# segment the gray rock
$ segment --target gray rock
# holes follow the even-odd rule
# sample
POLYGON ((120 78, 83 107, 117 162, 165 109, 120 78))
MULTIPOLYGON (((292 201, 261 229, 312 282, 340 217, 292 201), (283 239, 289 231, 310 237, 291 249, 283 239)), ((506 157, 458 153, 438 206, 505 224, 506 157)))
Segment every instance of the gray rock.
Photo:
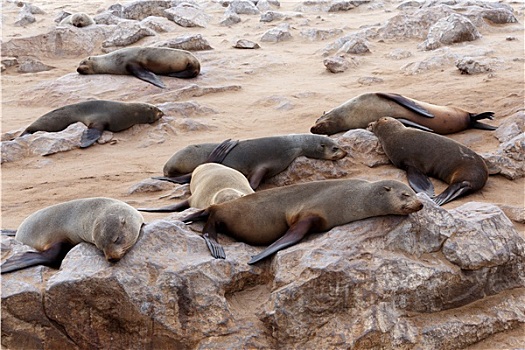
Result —
POLYGON ((233 25, 241 22, 241 18, 238 14, 233 11, 229 10, 227 10, 224 15, 222 19, 219 23, 219 25, 224 26, 231 26, 233 25))
POLYGON ((525 175, 525 133, 522 132, 517 136, 501 144, 495 152, 491 153, 486 153, 480 154, 486 162, 489 168, 490 174, 500 174, 512 180, 524 177, 525 175))
POLYGON ((20 73, 33 73, 45 71, 48 71, 55 68, 54 66, 47 65, 40 61, 29 57, 25 57, 27 58, 22 58, 17 61, 19 61, 19 65, 17 71, 20 73))
POLYGON ((525 224, 525 208, 523 207, 518 207, 502 204, 498 204, 498 207, 504 212, 507 217, 513 221, 523 224, 525 224))
POLYGON ((164 17, 154 16, 149 16, 140 21, 140 24, 145 27, 149 28, 157 33, 162 33, 175 31, 178 27, 171 21, 164 17))
POLYGON ((212 108, 202 105, 195 101, 185 101, 183 102, 165 102, 157 105, 157 107, 163 111, 167 116, 187 117, 185 118, 204 116, 211 115, 219 113, 212 108))
POLYGON ((299 3, 294 9, 295 11, 304 12, 309 12, 313 13, 318 12, 332 12, 347 11, 355 8, 363 4, 370 3, 370 0, 357 0, 353 1, 343 0, 309 0, 299 3))
POLYGON ((232 1, 231 1, 228 7, 227 11, 231 11, 237 14, 239 14, 256 15, 260 13, 259 9, 255 6, 254 2, 247 0, 234 0, 232 1))
POLYGON ((350 57, 350 61, 348 60, 343 56, 331 56, 333 57, 324 58, 323 63, 327 69, 328 70, 333 73, 340 73, 345 71, 351 67, 354 67, 358 65, 354 58, 350 57))
POLYGON ((424 1, 408 0, 403 2, 397 6, 397 9, 401 10, 404 9, 416 7, 417 8, 421 7, 424 3, 424 1))
POLYGON ((481 35, 471 21, 467 18, 458 14, 452 14, 447 17, 441 19, 431 26, 426 39, 419 47, 426 50, 433 50, 443 45, 448 45, 468 41, 473 41, 482 37, 481 35))
POLYGON ((149 178, 142 181, 134 185, 128 190, 128 194, 146 193, 164 191, 173 189, 174 185, 173 183, 167 181, 157 180, 149 178))
POLYGON ((181 36, 165 41, 158 42, 151 45, 157 47, 166 47, 183 50, 192 51, 212 50, 213 48, 205 38, 203 38, 201 34, 189 34, 181 36))
POLYGON ((358 83, 362 85, 369 86, 383 83, 385 81, 381 78, 375 77, 360 77, 357 81, 358 83))
POLYGON ((290 25, 286 23, 282 23, 275 27, 271 29, 270 29, 264 33, 261 39, 261 41, 266 42, 274 42, 274 43, 291 40, 292 36, 290 32, 290 25))
POLYGON ((387 58, 395 60, 399 60, 408 58, 412 56, 412 54, 410 51, 402 49, 395 49, 386 55, 387 58))
POLYGON ((211 19, 212 18, 199 8, 183 4, 176 7, 170 8, 164 11, 165 14, 168 19, 183 27, 200 27, 205 28, 211 19))
POLYGON ((276 8, 280 8, 280 2, 276 0, 260 0, 256 2, 257 9, 261 12, 263 12, 271 10, 276 8))
POLYGON ((256 49, 260 48, 259 44, 256 43, 249 40, 243 39, 238 39, 233 46, 234 48, 245 49, 256 49))
POLYGON ((312 41, 322 40, 326 40, 335 36, 342 34, 344 32, 340 29, 328 29, 330 30, 323 29, 309 28, 311 29, 307 29, 301 30, 300 35, 312 41))
POLYGON ((172 2, 169 0, 141 0, 139 1, 134 1, 130 3, 124 5, 116 6, 112 7, 112 13, 117 16, 122 18, 141 21, 146 18, 150 16, 165 17, 164 11, 172 6, 172 2))
POLYGON ((108 11, 106 11, 93 16, 93 20, 94 20, 96 24, 113 25, 118 25, 119 23, 126 22, 134 22, 134 20, 131 20, 120 17, 108 11))
POLYGON ((271 10, 265 12, 261 14, 260 21, 263 22, 271 22, 277 20, 286 20, 294 18, 302 18, 303 14, 299 12, 285 12, 271 11, 271 10))
POLYGON ((334 12, 347 11, 355 8, 363 4, 372 2, 370 1, 372 0, 333 0, 329 6, 326 11, 329 12, 334 12))
POLYGON ((525 131, 525 110, 520 110, 511 116, 505 119, 505 121, 498 126, 497 130, 494 131, 494 135, 500 142, 500 143, 508 141, 517 136, 525 131))
POLYGON ((512 9, 504 8, 491 8, 476 6, 468 6, 466 12, 464 12, 464 16, 468 17, 476 26, 481 27, 485 27, 489 24, 501 24, 518 23, 518 21, 514 15, 512 9))
POLYGON ((504 66, 504 62, 502 59, 485 57, 463 57, 454 62, 459 71, 463 74, 467 74, 471 75, 476 74, 480 74, 492 72, 497 70, 504 66))
POLYGON ((405 74, 410 75, 415 75, 423 73, 429 70, 439 69, 445 66, 449 65, 453 65, 461 56, 453 52, 447 47, 435 50, 435 54, 421 61, 407 63, 400 68, 405 74))
POLYGON ((15 57, 5 57, 5 56, 1 58, 1 64, 5 66, 6 67, 10 67, 17 66, 19 63, 18 59, 15 57))
POLYGON ((19 26, 24 27, 37 21, 35 17, 31 11, 31 9, 30 5, 26 4, 24 4, 20 12, 19 12, 17 20, 14 23, 15 26, 19 26))
POLYGON ((337 52, 337 54, 342 54, 346 53, 353 54, 360 54, 358 55, 370 53, 370 50, 367 44, 366 40, 365 40, 361 38, 353 38, 344 43, 343 45, 337 52))
POLYGON ((122 22, 118 24, 116 29, 110 37, 102 43, 102 48, 118 48, 130 45, 137 42, 143 38, 149 36, 154 36, 157 34, 151 29, 143 26, 139 23, 135 22, 122 22))
POLYGON ((327 56, 332 55, 339 51, 349 42, 348 47, 355 46, 357 43, 357 46, 363 48, 366 44, 367 39, 375 38, 377 35, 376 30, 372 28, 366 28, 368 29, 361 30, 355 33, 338 38, 336 41, 328 45, 324 48, 322 52, 323 56, 327 56))

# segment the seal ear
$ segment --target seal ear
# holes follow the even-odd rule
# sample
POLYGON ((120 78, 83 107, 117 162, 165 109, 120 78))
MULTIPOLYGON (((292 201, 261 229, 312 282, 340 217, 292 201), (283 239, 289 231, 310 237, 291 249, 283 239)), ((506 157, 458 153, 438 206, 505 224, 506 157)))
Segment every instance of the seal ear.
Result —
POLYGON ((383 186, 383 187, 387 192, 391 191, 392 188, 388 186, 383 186))

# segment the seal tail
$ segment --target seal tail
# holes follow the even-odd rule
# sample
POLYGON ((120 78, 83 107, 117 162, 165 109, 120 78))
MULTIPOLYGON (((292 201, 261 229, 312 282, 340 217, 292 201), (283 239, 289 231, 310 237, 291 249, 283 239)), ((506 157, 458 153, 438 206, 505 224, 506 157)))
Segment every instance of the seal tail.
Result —
POLYGON ((12 272, 38 265, 42 265, 58 269, 67 253, 70 251, 73 246, 70 242, 58 242, 53 245, 47 250, 40 252, 26 252, 8 259, 0 266, 1 274, 12 272))
POLYGON ((2 229, 1 228, 0 232, 2 235, 9 236, 15 236, 17 231, 18 230, 2 229))
POLYGON ((187 223, 194 221, 202 221, 206 220, 209 216, 210 214, 208 210, 206 209, 202 209, 185 217, 181 219, 182 222, 187 223))
POLYGON ((493 120, 494 118, 494 112, 481 112, 483 113, 475 114, 470 114, 470 127, 473 128, 485 130, 495 130, 498 128, 484 123, 479 122, 479 120, 484 119, 488 119, 493 120))

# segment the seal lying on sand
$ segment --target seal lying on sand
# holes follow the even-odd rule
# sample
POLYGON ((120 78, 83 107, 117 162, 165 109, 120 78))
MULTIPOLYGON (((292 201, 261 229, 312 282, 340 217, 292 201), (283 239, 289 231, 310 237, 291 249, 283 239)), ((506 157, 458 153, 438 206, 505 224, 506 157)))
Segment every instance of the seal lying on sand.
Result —
POLYGON ((423 205, 408 186, 398 181, 388 180, 375 182, 353 179, 337 179, 311 182, 286 186, 264 190, 230 201, 214 205, 190 215, 182 220, 186 222, 208 219, 202 232, 210 241, 209 248, 214 258, 221 258, 225 255, 222 248, 217 241, 217 234, 219 230, 239 240, 252 245, 271 245, 250 260, 249 264, 255 263, 282 249, 296 244, 308 233, 326 231, 336 226, 370 217, 384 215, 407 215, 422 209, 423 205))
POLYGON ((368 124, 382 117, 392 117, 402 121, 405 125, 440 134, 447 134, 454 133, 471 128, 493 130, 497 128, 477 121, 483 119, 493 119, 493 112, 485 112, 477 114, 471 113, 455 107, 440 106, 411 99, 397 94, 387 93, 365 93, 350 100, 324 114, 317 120, 310 131, 315 134, 325 134, 329 135, 357 128, 366 128, 368 124))
POLYGON ((64 106, 47 113, 39 118, 25 129, 21 136, 39 131, 54 132, 60 131, 66 128, 71 124, 78 122, 84 123, 88 128, 82 136, 81 143, 82 148, 88 147, 97 141, 105 130, 117 132, 127 129, 136 124, 152 123, 161 118, 164 114, 160 109, 153 105, 145 103, 130 103, 102 100, 93 100, 64 106))
POLYGON ((191 196, 187 199, 176 204, 159 208, 139 208, 138 211, 153 212, 168 212, 181 211, 191 207, 201 209, 206 208, 213 204, 217 204, 244 196, 254 192, 245 176, 235 169, 216 163, 206 163, 198 166, 193 172, 190 183, 190 188, 191 196))
POLYGON ((162 75, 180 78, 192 78, 198 75, 200 71, 200 62, 194 55, 187 51, 177 49, 154 47, 130 47, 117 50, 103 55, 95 56, 91 56, 81 61, 77 69, 78 74, 102 74, 133 75, 138 78, 161 88, 165 88, 164 84, 156 75, 162 75))
POLYGON ((138 211, 124 202, 115 199, 100 197, 71 200, 39 210, 27 217, 22 223, 16 232, 15 239, 38 250, 38 252, 26 252, 8 259, 1 265, 1 274, 37 265, 43 265, 58 268, 66 254, 75 245, 82 242, 88 242, 93 244, 104 253, 106 260, 113 262, 121 259, 125 254, 137 241, 144 219, 138 211))
POLYGON ((378 138, 387 156, 395 166, 406 171, 409 183, 416 192, 426 192, 438 205, 442 205, 458 197, 483 188, 488 178, 488 169, 482 157, 462 144, 443 136, 405 127, 402 123, 393 118, 386 117, 370 124, 370 129, 378 138), (434 192, 434 187, 427 175, 433 176, 444 181, 450 185, 442 193, 435 197, 434 192))
POLYGON ((158 179, 182 183, 188 182, 191 177, 191 173, 197 166, 206 162, 218 162, 239 171, 248 178, 253 189, 257 188, 263 179, 271 177, 285 170, 296 157, 303 156, 318 159, 337 160, 346 156, 347 152, 341 149, 334 140, 325 136, 306 134, 292 134, 294 135, 275 136, 239 141, 221 154, 221 158, 210 156, 219 147, 223 147, 228 140, 222 144, 210 143, 187 146, 173 155, 166 163, 163 171, 165 176, 158 179))

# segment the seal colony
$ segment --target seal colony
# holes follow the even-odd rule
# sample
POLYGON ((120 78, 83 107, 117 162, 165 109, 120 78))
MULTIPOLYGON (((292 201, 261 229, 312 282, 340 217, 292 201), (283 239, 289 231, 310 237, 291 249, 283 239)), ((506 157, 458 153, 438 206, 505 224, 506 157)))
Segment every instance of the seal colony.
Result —
POLYGON ((384 215, 406 215, 421 210, 423 205, 408 186, 398 181, 390 180, 371 182, 355 179, 339 179, 335 180, 316 181, 263 190, 237 199, 208 207, 183 219, 184 222, 207 219, 202 233, 209 242, 208 246, 214 258, 224 258, 224 251, 217 241, 219 230, 230 235, 236 239, 252 245, 270 245, 265 250, 253 257, 247 264, 253 264, 287 247, 294 245, 309 233, 326 231, 334 227, 365 218, 384 215))
POLYGON ((129 205, 119 200, 101 197, 74 200, 54 205, 40 210, 32 214, 23 221, 16 232, 15 239, 37 250, 39 252, 26 252, 8 259, 1 265, 1 274, 37 265, 43 265, 58 268, 65 256, 74 245, 83 242, 92 243, 104 253, 106 260, 113 262, 120 260, 137 241, 144 219, 138 211, 129 205))
POLYGON ((442 205, 468 193, 482 189, 488 178, 488 170, 483 158, 467 147, 455 141, 443 136, 405 127, 402 123, 393 118, 386 117, 370 124, 370 129, 378 138, 387 156, 395 166, 406 171, 409 184, 417 192, 426 192, 438 205, 442 205), (450 185, 436 197, 434 193, 434 187, 427 175, 433 176, 446 182, 450 185))
POLYGON ((480 119, 493 119, 493 112, 486 112, 474 114, 455 107, 440 106, 408 98, 398 94, 386 93, 366 93, 353 98, 348 101, 324 114, 315 122, 310 131, 315 134, 325 134, 329 135, 357 128, 366 128, 372 122, 387 116, 401 120, 405 125, 440 134, 447 134, 459 132, 471 128, 490 130, 495 130, 495 127, 479 122, 480 119))
POLYGON ((272 177, 285 170, 293 160, 300 156, 305 156, 309 158, 329 160, 335 161, 346 156, 347 152, 341 149, 337 143, 329 137, 309 134, 292 134, 294 135, 273 136, 240 141, 221 153, 221 161, 210 155, 220 146, 225 146, 221 144, 209 143, 188 146, 177 152, 165 163, 163 170, 164 176, 159 179, 181 183, 188 182, 191 175, 187 177, 198 165, 212 161, 219 162, 239 171, 247 177, 253 189, 257 188, 263 179, 272 177))
POLYGON ((64 106, 49 112, 39 118, 25 129, 20 136, 33 133, 38 131, 55 132, 60 131, 66 128, 71 124, 78 122, 84 123, 88 128, 83 134, 81 140, 81 147, 84 148, 89 146, 96 142, 101 136, 104 130, 108 130, 114 132, 118 132, 127 129, 136 124, 152 123, 161 118, 164 114, 160 109, 153 105, 145 103, 131 103, 103 100, 93 100, 64 106))
POLYGON ((187 51, 177 49, 153 47, 130 47, 117 50, 107 54, 96 56, 91 56, 81 61, 77 69, 78 73, 83 75, 90 74, 103 74, 132 75, 142 80, 161 88, 166 87, 157 75, 162 75, 186 79, 196 77, 200 71, 200 62, 194 55, 187 51))

